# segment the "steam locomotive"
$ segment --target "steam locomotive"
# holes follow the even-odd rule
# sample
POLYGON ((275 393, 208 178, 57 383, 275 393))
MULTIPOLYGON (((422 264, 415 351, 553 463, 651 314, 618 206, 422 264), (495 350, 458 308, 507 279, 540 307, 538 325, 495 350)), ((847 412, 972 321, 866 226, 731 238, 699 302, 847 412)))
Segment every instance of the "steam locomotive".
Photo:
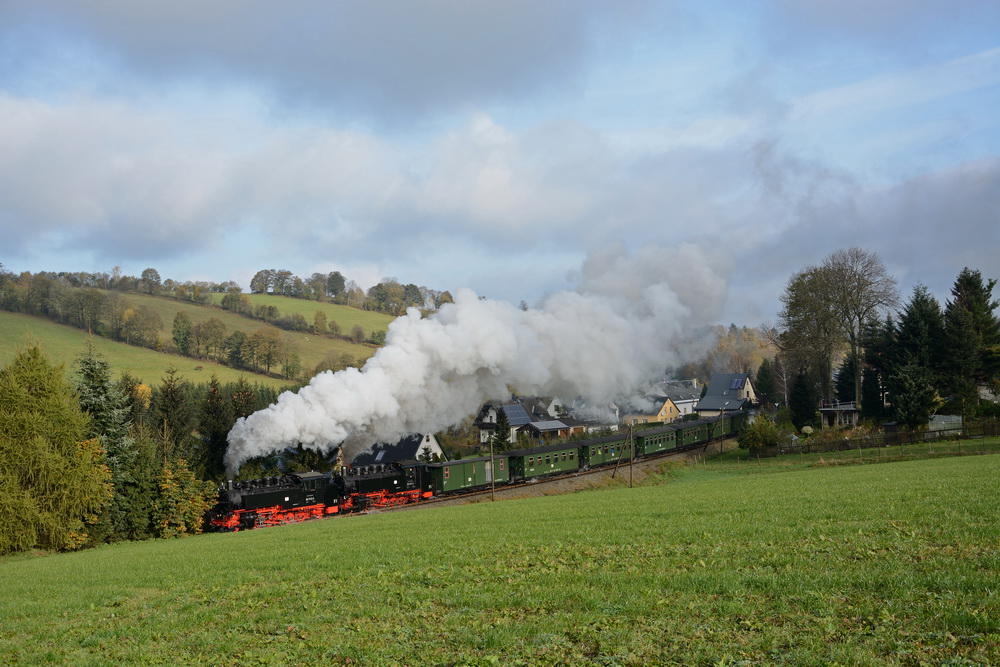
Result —
POLYGON ((649 427, 626 434, 621 433, 587 440, 559 443, 500 453, 492 456, 431 463, 412 461, 396 462, 355 468, 345 467, 325 473, 318 472, 290 473, 280 476, 237 482, 230 481, 220 489, 218 503, 210 512, 207 523, 210 530, 237 531, 418 502, 442 495, 472 492, 496 485, 519 483, 577 471, 618 464, 629 459, 663 455, 702 447, 715 440, 735 436, 748 419, 744 412, 730 412, 717 417, 649 427))

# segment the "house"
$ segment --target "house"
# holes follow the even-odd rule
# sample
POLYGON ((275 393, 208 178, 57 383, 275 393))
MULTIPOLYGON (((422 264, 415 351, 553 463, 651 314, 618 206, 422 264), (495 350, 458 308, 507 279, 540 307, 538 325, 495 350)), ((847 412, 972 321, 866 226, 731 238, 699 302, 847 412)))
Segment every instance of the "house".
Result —
POLYGON ((487 444, 495 429, 499 408, 504 409, 510 428, 508 442, 515 443, 521 434, 534 439, 560 438, 588 432, 588 423, 572 417, 561 399, 545 397, 526 397, 512 396, 509 402, 484 404, 474 423, 479 429, 479 444, 487 444))
POLYGON ((439 460, 448 460, 436 438, 433 434, 412 434, 391 445, 381 443, 374 445, 370 451, 364 452, 356 456, 351 463, 352 467, 366 466, 393 462, 423 460, 437 456, 439 460))
POLYGON ((665 380, 653 386, 650 391, 656 395, 670 398, 678 412, 678 418, 682 419, 687 415, 695 414, 695 408, 701 397, 701 387, 696 379, 689 380, 665 380))
POLYGON ((648 411, 634 411, 626 414, 623 420, 626 424, 669 423, 675 421, 680 418, 680 411, 676 405, 670 397, 662 396, 646 396, 652 409, 648 411))
POLYGON ((544 397, 516 397, 517 402, 524 408, 533 421, 549 419, 559 419, 568 415, 568 411, 562 401, 558 398, 544 397))
POLYGON ((565 423, 559 420, 547 420, 543 421, 530 422, 518 429, 518 434, 524 434, 528 437, 534 440, 546 440, 566 438, 570 436, 570 429, 565 423))
POLYGON ((821 423, 823 429, 833 428, 856 427, 859 420, 859 412, 855 402, 831 402, 821 401, 820 408, 821 423))
POLYGON ((495 430, 498 412, 501 407, 504 411, 510 426, 510 432, 507 439, 511 443, 516 442, 516 433, 518 429, 532 421, 524 407, 518 402, 509 402, 504 404, 496 403, 486 403, 481 409, 474 423, 479 428, 480 434, 480 444, 488 443, 495 430))
POLYGON ((695 409, 699 417, 709 417, 718 416, 725 412, 747 409, 756 402, 756 396, 749 377, 747 373, 720 373, 712 375, 704 396, 698 402, 695 409))

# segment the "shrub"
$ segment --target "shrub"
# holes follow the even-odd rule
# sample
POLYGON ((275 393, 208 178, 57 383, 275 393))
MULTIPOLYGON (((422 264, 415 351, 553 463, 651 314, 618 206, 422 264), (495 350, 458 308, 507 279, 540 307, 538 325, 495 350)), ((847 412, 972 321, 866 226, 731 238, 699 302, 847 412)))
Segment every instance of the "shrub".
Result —
POLYGON ((752 422, 747 425, 738 436, 737 440, 740 448, 747 449, 767 447, 779 444, 781 437, 781 431, 772 420, 765 415, 761 414, 755 417, 752 422))

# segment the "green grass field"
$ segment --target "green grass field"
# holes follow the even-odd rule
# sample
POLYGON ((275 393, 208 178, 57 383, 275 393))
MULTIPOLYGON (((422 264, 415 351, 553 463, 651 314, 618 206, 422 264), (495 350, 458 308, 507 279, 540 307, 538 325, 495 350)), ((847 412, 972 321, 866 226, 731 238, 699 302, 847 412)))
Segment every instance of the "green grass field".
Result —
MULTIPOLYGON (((283 316, 298 313, 304 316, 308 322, 312 323, 314 314, 318 310, 325 313, 329 321, 335 321, 340 325, 343 332, 348 334, 355 325, 360 325, 367 334, 376 330, 387 330, 389 323, 395 318, 384 314, 330 303, 265 294, 247 294, 253 306, 262 305, 274 305, 283 316)), ((218 305, 224 295, 220 294, 212 294, 213 304, 218 305)))
MULTIPOLYGON (((243 317, 217 307, 202 306, 169 298, 130 293, 126 297, 135 305, 147 305, 158 313, 165 327, 160 337, 170 341, 174 317, 182 310, 187 312, 193 323, 199 323, 214 316, 226 325, 227 333, 239 330, 249 334, 266 324, 262 321, 243 317)), ((297 332, 282 331, 282 335, 296 346, 302 362, 303 369, 311 370, 329 355, 336 357, 342 354, 347 354, 360 364, 374 353, 374 349, 364 345, 356 345, 342 339, 297 332)), ((346 327, 339 319, 344 333, 349 332, 355 323, 361 323, 367 335, 374 327, 385 330, 393 317, 330 304, 324 304, 286 297, 263 295, 250 295, 252 300, 256 301, 255 297, 264 297, 284 315, 295 311, 290 308, 308 308, 302 311, 308 322, 312 322, 314 312, 322 306, 332 309, 342 309, 341 317, 349 316, 354 318, 353 323, 346 327)))
POLYGON ((0 561, 0 662, 81 664, 179 663, 184 664, 486 665, 829 664, 888 665, 984 665, 1000 663, 1000 505, 997 501, 1000 455, 915 459, 877 465, 761 465, 710 460, 686 467, 665 463, 667 483, 501 502, 339 518, 249 532, 120 545, 50 557, 22 556, 0 561))
MULTIPOLYGON (((217 373, 222 382, 233 381, 242 376, 251 381, 277 387, 287 386, 290 382, 234 369, 215 362, 156 352, 95 337, 94 344, 118 372, 128 370, 147 382, 156 383, 170 363, 178 370, 178 374, 192 381, 207 381, 213 371, 217 373), (200 365, 203 371, 195 370, 200 365)), ((37 340, 54 361, 70 364, 85 347, 88 334, 75 328, 59 325, 47 319, 0 311, 0 363, 5 363, 30 340, 37 340)), ((159 338, 170 346, 173 319, 179 311, 185 311, 196 325, 214 316, 225 324, 227 333, 238 330, 248 334, 264 326, 264 322, 240 316, 213 306, 201 306, 193 303, 129 292, 125 295, 134 306, 146 305, 156 311, 164 325, 159 338)), ((311 322, 315 310, 322 310, 347 333, 358 323, 368 333, 374 330, 386 330, 393 317, 338 305, 267 295, 249 295, 254 303, 265 303, 276 306, 282 314, 300 312, 311 322)), ((359 366, 375 352, 374 348, 366 345, 356 345, 343 339, 282 330, 282 335, 293 344, 298 351, 304 372, 309 373, 324 359, 349 355, 359 366)))
MULTIPOLYGON (((237 370, 208 360, 198 360, 187 357, 159 352, 93 336, 94 349, 107 360, 116 375, 127 370, 148 384, 159 384, 167 369, 172 365, 177 371, 177 375, 193 382, 208 382, 212 374, 216 374, 221 382, 233 382, 243 376, 250 382, 281 388, 289 385, 288 381, 237 370), (195 370, 199 366, 203 367, 201 371, 195 370)), ((17 353, 33 342, 38 342, 51 362, 64 364, 71 371, 73 361, 86 350, 88 335, 85 331, 56 323, 44 318, 0 311, 0 366, 8 363, 17 353)))

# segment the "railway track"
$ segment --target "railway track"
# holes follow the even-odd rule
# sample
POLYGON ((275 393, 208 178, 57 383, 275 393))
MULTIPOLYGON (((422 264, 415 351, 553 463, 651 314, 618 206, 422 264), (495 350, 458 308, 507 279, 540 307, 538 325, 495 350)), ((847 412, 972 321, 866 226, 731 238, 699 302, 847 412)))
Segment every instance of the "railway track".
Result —
MULTIPOLYGON (((605 477, 628 475, 628 460, 602 466, 510 484, 505 483, 492 489, 486 488, 440 496, 410 504, 369 510, 371 512, 403 511, 435 506, 463 504, 482 501, 490 498, 491 494, 506 499, 526 497, 543 494, 560 485, 567 487, 566 492, 587 488, 587 484, 580 484, 574 489, 572 482, 605 477)), ((676 449, 635 460, 632 464, 644 470, 661 461, 701 454, 719 445, 719 441, 712 441, 680 449, 676 449)))

